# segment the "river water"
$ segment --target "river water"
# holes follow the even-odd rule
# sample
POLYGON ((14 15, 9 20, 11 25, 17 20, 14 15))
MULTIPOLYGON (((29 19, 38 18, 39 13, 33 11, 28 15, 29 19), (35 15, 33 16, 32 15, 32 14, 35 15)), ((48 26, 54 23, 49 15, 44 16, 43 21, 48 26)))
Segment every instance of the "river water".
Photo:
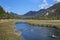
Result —
POLYGON ((21 31, 22 35, 21 33, 22 37, 22 39, 25 40, 60 40, 60 39, 55 39, 57 38, 52 37, 52 35, 55 35, 56 30, 55 32, 56 29, 54 28, 42 27, 36 26, 32 26, 24 22, 20 22, 22 23, 16 23, 16 29, 20 31, 21 31))

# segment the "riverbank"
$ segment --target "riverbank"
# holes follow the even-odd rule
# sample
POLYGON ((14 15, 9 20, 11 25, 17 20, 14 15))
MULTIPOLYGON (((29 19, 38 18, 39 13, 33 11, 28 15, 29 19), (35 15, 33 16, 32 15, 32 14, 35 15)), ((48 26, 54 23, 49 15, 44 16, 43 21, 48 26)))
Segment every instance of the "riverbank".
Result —
POLYGON ((21 40, 21 33, 15 29, 15 25, 14 27, 15 23, 14 20, 0 20, 0 40, 21 40))
POLYGON ((29 24, 35 26, 40 26, 49 27, 60 28, 60 20, 23 20, 25 21, 29 24))
POLYGON ((60 20, 17 20, 19 23, 19 21, 22 22, 20 21, 24 22, 23 21, 28 23, 29 25, 38 26, 50 27, 56 28, 60 28, 60 20))

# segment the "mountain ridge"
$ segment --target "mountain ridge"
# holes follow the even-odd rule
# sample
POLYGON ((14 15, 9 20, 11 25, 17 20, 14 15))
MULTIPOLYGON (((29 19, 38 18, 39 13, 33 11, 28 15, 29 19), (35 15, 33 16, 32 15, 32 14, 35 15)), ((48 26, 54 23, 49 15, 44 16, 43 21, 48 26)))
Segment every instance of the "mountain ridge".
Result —
POLYGON ((41 9, 37 11, 32 11, 28 12, 22 16, 24 16, 24 18, 28 18, 39 19, 43 18, 44 19, 50 19, 48 18, 53 19, 60 19, 59 16, 60 18, 60 2, 58 3, 57 3, 50 7, 46 9, 41 9), (29 16, 27 16, 28 13, 29 16), (33 16, 33 14, 34 14, 34 15, 33 16), (31 17, 31 15, 32 15, 32 16, 31 17))

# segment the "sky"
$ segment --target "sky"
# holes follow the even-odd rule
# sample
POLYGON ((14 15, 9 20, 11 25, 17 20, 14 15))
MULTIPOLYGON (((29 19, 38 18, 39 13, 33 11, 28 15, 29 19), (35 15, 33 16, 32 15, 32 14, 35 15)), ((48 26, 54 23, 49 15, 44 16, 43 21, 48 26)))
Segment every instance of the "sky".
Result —
POLYGON ((22 15, 28 12, 29 11, 37 11, 41 9, 45 9, 48 8, 58 2, 60 2, 60 0, 0 0, 0 6, 2 6, 3 7, 5 11, 17 13, 17 14, 22 15))

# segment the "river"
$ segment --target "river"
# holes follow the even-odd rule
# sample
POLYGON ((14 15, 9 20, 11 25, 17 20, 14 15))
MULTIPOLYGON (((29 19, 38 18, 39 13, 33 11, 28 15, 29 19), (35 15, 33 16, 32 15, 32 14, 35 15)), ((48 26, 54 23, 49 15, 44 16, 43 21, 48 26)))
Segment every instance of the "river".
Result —
POLYGON ((54 35, 55 37, 56 31, 55 30, 57 29, 53 28, 43 27, 36 26, 32 26, 24 22, 20 22, 22 23, 16 23, 16 29, 20 31, 21 31, 22 35, 21 33, 22 37, 22 39, 25 40, 60 40, 60 39, 56 38, 55 38, 51 35, 54 35))

